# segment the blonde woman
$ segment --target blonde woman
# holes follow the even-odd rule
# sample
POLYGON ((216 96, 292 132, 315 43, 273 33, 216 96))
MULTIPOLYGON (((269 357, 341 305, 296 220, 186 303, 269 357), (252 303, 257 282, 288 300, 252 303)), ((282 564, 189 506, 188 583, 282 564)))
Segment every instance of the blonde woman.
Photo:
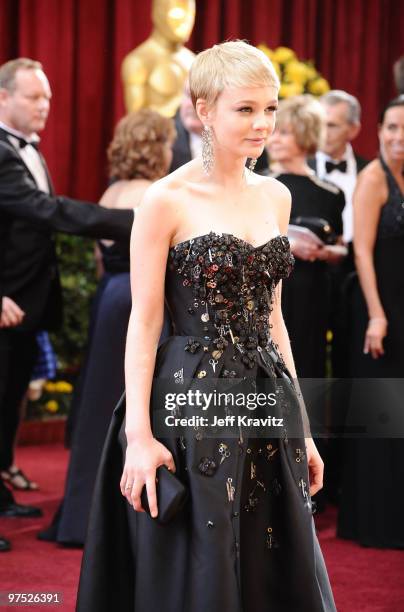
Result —
POLYGON ((320 378, 325 377, 326 349, 326 334, 330 311, 330 282, 329 265, 338 260, 325 241, 329 238, 323 228, 329 229, 333 242, 342 242, 342 213, 345 203, 343 193, 334 185, 318 179, 307 163, 307 159, 314 155, 320 144, 324 128, 323 110, 319 102, 309 95, 301 95, 280 102, 276 128, 267 141, 273 175, 291 190, 292 198, 291 223, 316 233, 319 239, 313 242, 296 237, 292 239, 291 248, 296 260, 293 274, 283 288, 283 313, 291 342, 297 371, 299 377, 320 378))
MULTIPOLYGON (((274 127, 279 81, 271 64, 262 52, 242 41, 219 44, 201 53, 195 60, 190 73, 190 91, 197 113, 205 129, 203 154, 148 189, 133 228, 131 261, 133 301, 126 348, 126 416, 118 409, 110 430, 98 482, 83 563, 78 601, 79 612, 110 610, 145 612, 227 612, 267 610, 306 610, 312 612, 336 610, 313 524, 309 491, 314 494, 322 485, 323 465, 309 433, 305 413, 301 414, 291 378, 295 376, 293 360, 280 306, 280 283, 290 272, 293 261, 286 236, 291 196, 284 186, 272 178, 258 176, 245 168, 246 158, 257 159, 274 127), (153 429, 163 402, 156 392, 163 381, 171 383, 171 392, 201 392, 203 380, 211 390, 225 380, 254 388, 285 380, 283 411, 295 413, 300 437, 293 438, 288 428, 259 430, 250 438, 243 427, 218 439, 197 425, 188 427, 180 438, 153 429), (183 481, 188 492, 188 500, 168 524, 161 524, 156 494, 156 470, 165 475, 165 465, 177 480, 183 481), (171 311, 176 334, 157 350, 163 315, 164 296, 171 311), (145 513, 146 499, 151 513, 145 513)), ((188 416, 192 399, 181 410, 188 416)), ((214 420, 220 411, 206 413, 214 420)), ((222 408, 221 415, 234 416, 222 408)))

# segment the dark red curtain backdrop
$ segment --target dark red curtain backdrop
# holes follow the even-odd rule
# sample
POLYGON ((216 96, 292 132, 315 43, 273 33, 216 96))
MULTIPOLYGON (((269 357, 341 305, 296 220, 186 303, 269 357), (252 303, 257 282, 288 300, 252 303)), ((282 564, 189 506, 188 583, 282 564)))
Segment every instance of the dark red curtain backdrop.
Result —
MULTIPOLYGON (((58 191, 83 198, 98 199, 106 184, 105 151, 115 123, 124 112, 120 79, 120 65, 125 54, 143 41, 151 30, 150 8, 152 0, 0 0, 0 62, 19 56, 26 56, 41 60, 53 88, 52 109, 47 128, 43 136, 43 147, 58 191)), ((285 45, 293 48, 301 59, 313 59, 317 67, 335 88, 345 89, 358 97, 363 107, 363 130, 356 142, 356 151, 372 158, 377 150, 376 126, 379 109, 395 94, 392 76, 392 63, 404 52, 402 31, 403 15, 403 1, 397 0, 197 0, 196 25, 189 45, 195 52, 227 38, 244 38, 255 44, 265 42, 271 47, 285 45)))

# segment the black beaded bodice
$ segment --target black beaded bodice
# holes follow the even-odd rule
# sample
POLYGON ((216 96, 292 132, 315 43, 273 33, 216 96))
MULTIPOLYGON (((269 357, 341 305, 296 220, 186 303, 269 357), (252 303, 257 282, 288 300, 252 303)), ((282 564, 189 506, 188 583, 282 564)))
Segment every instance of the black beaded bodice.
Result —
POLYGON ((270 339, 269 317, 272 307, 275 289, 280 280, 288 276, 294 263, 287 237, 280 235, 257 247, 231 234, 218 234, 211 232, 180 243, 170 249, 168 264, 166 286, 166 296, 176 330, 179 334, 196 335, 213 341, 219 351, 224 349, 229 342, 242 346, 248 350, 254 350, 258 346, 267 347, 270 339), (179 304, 178 293, 182 298, 179 304))

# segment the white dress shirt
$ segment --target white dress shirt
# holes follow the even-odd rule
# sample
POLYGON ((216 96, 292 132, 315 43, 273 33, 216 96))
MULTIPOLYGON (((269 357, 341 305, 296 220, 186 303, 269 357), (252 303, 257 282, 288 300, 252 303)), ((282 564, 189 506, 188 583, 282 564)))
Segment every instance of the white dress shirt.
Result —
POLYGON ((317 174, 319 178, 333 183, 339 187, 344 193, 345 197, 345 206, 342 214, 343 220, 343 238, 346 243, 351 242, 353 237, 353 215, 352 198, 356 183, 357 177, 357 165, 351 144, 347 144, 345 152, 342 158, 338 160, 334 160, 323 152, 319 150, 316 154, 317 174), (345 173, 338 170, 334 170, 328 174, 326 171, 326 161, 336 162, 337 161, 347 161, 347 169, 345 173))
POLYGON ((49 184, 44 165, 38 152, 30 143, 31 142, 39 142, 39 137, 35 134, 28 138, 22 133, 12 128, 0 121, 0 127, 8 132, 8 139, 19 155, 33 176, 38 188, 45 193, 49 193, 49 184), (21 148, 18 138, 21 138, 29 142, 28 143, 25 147, 21 148))

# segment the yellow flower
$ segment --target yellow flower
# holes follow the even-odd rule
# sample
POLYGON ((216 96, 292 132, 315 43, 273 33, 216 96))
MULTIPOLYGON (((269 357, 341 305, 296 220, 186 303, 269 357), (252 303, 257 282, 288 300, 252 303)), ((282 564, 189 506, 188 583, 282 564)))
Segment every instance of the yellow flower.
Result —
POLYGON ((296 56, 293 50, 287 47, 279 46, 273 53, 273 59, 281 64, 283 64, 295 59, 296 59, 296 56))
POLYGON ((45 390, 50 393, 54 392, 55 390, 56 384, 53 382, 50 381, 45 384, 45 390))
POLYGON ((307 87, 309 92, 314 95, 319 96, 320 96, 324 94, 330 90, 330 87, 327 81, 327 80, 322 77, 319 77, 314 80, 309 82, 307 87))
POLYGON ((49 400, 45 405, 45 409, 49 412, 52 413, 56 413, 59 409, 59 405, 57 401, 53 400, 49 400))
POLYGON ((320 76, 314 66, 310 63, 308 63, 307 65, 306 63, 307 74, 307 78, 308 80, 312 80, 319 76, 320 76))
POLYGON ((268 47, 264 42, 257 47, 266 54, 273 64, 275 70, 281 82, 279 94, 279 98, 287 98, 304 93, 310 93, 315 96, 320 96, 330 90, 330 85, 321 75, 316 69, 312 60, 304 60, 300 61, 293 50, 284 46, 280 46, 273 50, 268 47))
POLYGON ((72 393, 73 389, 73 386, 69 383, 65 381, 60 381, 55 384, 55 391, 56 391, 60 393, 72 393))
POLYGON ((280 98, 286 98, 294 96, 303 93, 303 87, 301 84, 297 83, 282 83, 280 88, 279 95, 280 98))
POLYGON ((273 61, 274 57, 274 53, 265 43, 261 43, 263 44, 258 45, 258 49, 259 49, 264 52, 271 61, 273 61))
POLYGON ((306 65, 302 62, 296 60, 292 60, 288 62, 285 68, 285 76, 287 80, 296 83, 303 85, 306 83, 308 76, 308 69, 306 65))

